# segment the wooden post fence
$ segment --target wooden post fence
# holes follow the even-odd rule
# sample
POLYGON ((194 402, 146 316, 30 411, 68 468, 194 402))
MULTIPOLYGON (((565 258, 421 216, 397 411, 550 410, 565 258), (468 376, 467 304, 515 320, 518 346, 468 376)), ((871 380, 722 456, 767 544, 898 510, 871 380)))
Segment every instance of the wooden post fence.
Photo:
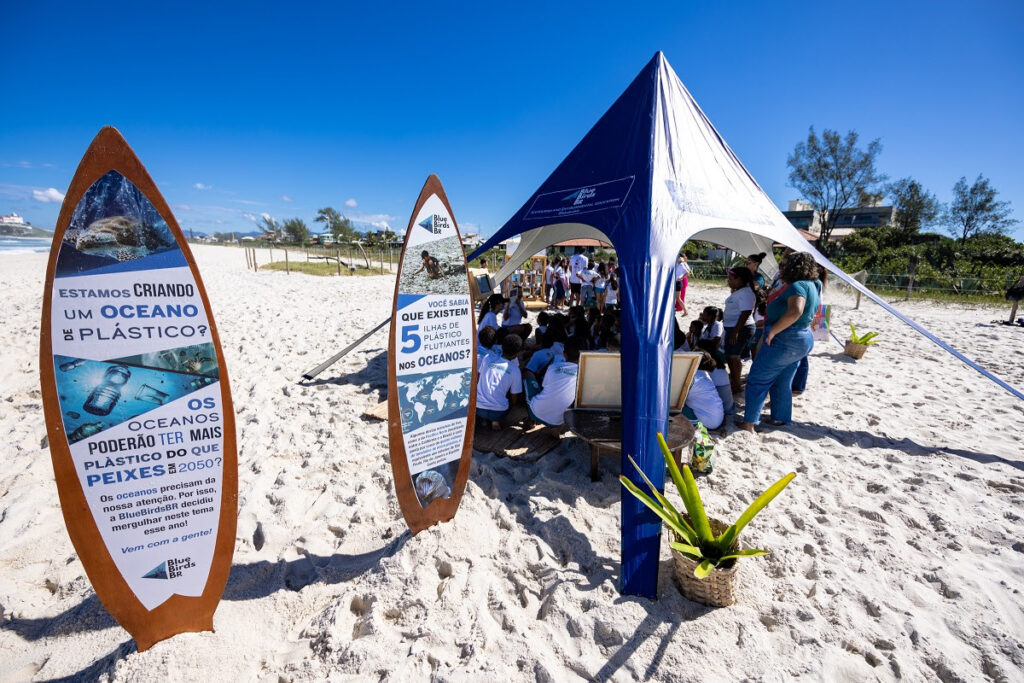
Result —
POLYGON ((286 266, 286 274, 290 274, 290 267, 289 263, 288 250, 284 249, 285 260, 286 266))

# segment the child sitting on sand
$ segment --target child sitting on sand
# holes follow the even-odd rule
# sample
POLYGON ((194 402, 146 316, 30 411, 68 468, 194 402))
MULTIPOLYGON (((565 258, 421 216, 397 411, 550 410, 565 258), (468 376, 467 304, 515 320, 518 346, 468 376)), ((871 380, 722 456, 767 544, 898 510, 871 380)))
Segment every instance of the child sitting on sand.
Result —
POLYGON ((481 306, 478 328, 478 332, 489 326, 497 331, 500 326, 497 316, 503 309, 505 305, 505 299, 501 294, 497 293, 491 295, 481 306))
POLYGON ((710 375, 711 371, 715 370, 715 363, 711 355, 705 351, 686 398, 683 415, 692 421, 699 421, 709 430, 718 429, 724 422, 725 411, 721 397, 710 375))
POLYGON ((479 370, 484 359, 491 356, 500 357, 501 352, 495 349, 497 334, 494 328, 487 326, 478 332, 477 361, 477 368, 479 370))
POLYGON ((501 429, 500 420, 509 413, 510 402, 517 403, 523 391, 522 379, 517 357, 522 349, 522 340, 517 334, 507 334, 502 342, 502 356, 488 356, 480 365, 477 393, 476 416, 482 420, 489 421, 492 430, 497 431, 501 429))
POLYGON ((549 426, 562 426, 564 413, 575 400, 578 370, 579 349, 571 339, 564 346, 564 358, 554 360, 544 375, 543 386, 534 374, 528 370, 525 372, 524 385, 528 409, 531 420, 549 426))

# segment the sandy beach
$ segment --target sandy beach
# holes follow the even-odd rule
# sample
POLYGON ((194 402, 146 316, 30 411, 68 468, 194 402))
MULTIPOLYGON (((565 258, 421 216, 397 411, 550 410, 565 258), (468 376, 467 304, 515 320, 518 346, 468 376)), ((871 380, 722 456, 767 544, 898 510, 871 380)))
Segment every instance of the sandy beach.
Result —
MULTIPOLYGON (((386 330, 309 383, 299 377, 390 315, 395 277, 317 277, 247 269, 241 249, 194 247, 222 340, 237 415, 239 454, 239 523, 233 569, 211 632, 179 635, 141 653, 97 601, 64 528, 46 442, 37 364, 45 253, 0 256, 2 341, 0 433, 6 434, 0 477, 0 680, 374 680, 699 681, 1020 681, 1024 675, 1024 404, 869 302, 854 311, 851 297, 830 291, 837 333, 844 340, 850 321, 862 332, 879 330, 881 342, 855 363, 835 341, 815 346, 808 390, 795 401, 794 425, 750 435, 730 426, 716 453, 715 471, 699 483, 709 512, 731 522, 751 499, 788 471, 798 472, 795 482, 744 531, 743 542, 773 553, 741 564, 739 604, 714 610, 684 599, 672 581, 668 542, 663 540, 658 601, 622 596, 618 593, 620 497, 617 459, 604 459, 602 482, 590 483, 587 447, 574 438, 533 462, 477 453, 456 520, 410 537, 394 497, 385 423, 361 416, 387 392, 386 330)), ((1007 308, 901 301, 897 307, 1014 386, 1024 388, 1024 329, 992 324, 1007 308)), ((725 300, 726 288, 695 285, 687 293, 690 313, 725 300)))

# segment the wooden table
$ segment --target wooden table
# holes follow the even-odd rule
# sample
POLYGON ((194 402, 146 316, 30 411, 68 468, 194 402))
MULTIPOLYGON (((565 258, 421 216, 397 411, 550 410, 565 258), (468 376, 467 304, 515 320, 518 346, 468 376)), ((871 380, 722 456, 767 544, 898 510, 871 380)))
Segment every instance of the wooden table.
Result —
MULTIPOLYGON (((599 461, 602 454, 621 454, 622 412, 571 409, 566 411, 564 418, 566 425, 571 431, 589 444, 591 448, 590 476, 592 481, 600 481, 599 461)), ((669 416, 669 430, 665 436, 666 442, 678 463, 681 459, 683 449, 688 448, 692 442, 695 432, 694 427, 686 417, 679 414, 669 416)))

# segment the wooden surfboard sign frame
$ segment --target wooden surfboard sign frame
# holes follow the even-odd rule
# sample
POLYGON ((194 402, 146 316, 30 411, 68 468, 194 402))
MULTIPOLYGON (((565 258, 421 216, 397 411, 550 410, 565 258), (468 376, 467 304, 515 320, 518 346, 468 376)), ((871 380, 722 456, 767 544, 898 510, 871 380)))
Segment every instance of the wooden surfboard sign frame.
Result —
MULTIPOLYGON (((446 209, 461 245, 461 235, 450 204, 439 179, 434 173, 427 178, 412 211, 403 242, 396 281, 388 350, 389 363, 388 376, 388 394, 389 446, 396 493, 402 513, 413 535, 437 523, 449 521, 455 516, 466 486, 472 457, 472 444, 475 419, 477 369, 475 337, 472 341, 472 380, 465 435, 457 472, 450 497, 433 499, 426 507, 421 506, 413 485, 403 437, 397 380, 396 337, 399 317, 397 309, 403 268, 410 234, 421 209, 432 195, 436 195, 446 209)), ((466 267, 467 292, 472 312, 471 285, 466 267)), ((467 262, 463 248, 463 263, 467 262)))
POLYGON ((98 597, 106 609, 134 639, 140 652, 177 633, 213 630, 213 616, 227 582, 235 543, 237 516, 237 451, 234 408, 231 401, 226 364, 211 307, 194 259, 169 207, 150 176, 123 137, 114 127, 101 128, 85 153, 67 191, 57 222, 47 268, 41 323, 40 358, 40 378, 49 445, 62 511, 71 540, 98 597), (117 171, 141 191, 167 224, 189 267, 207 314, 209 331, 215 349, 220 384, 223 434, 223 461, 219 523, 210 570, 202 595, 195 597, 175 594, 152 610, 146 609, 122 577, 101 536, 77 474, 64 428, 56 381, 52 345, 51 315, 53 285, 60 247, 77 205, 92 185, 110 170, 117 171))

